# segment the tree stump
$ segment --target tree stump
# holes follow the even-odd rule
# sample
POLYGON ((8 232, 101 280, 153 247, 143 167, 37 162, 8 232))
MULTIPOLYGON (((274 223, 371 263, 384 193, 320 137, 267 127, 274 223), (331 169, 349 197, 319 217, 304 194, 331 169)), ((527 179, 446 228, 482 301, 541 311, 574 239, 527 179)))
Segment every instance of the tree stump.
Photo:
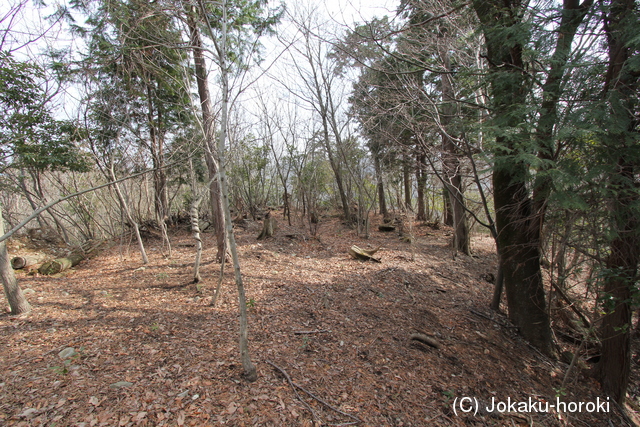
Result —
POLYGON ((273 236, 274 233, 277 228, 277 221, 268 214, 263 223, 263 228, 261 232, 257 238, 258 240, 262 240, 273 236))
POLYGON ((43 264, 38 270, 39 273, 45 275, 51 275, 59 273, 68 269, 76 265, 84 259, 84 256, 80 254, 72 254, 67 257, 56 259, 43 264))

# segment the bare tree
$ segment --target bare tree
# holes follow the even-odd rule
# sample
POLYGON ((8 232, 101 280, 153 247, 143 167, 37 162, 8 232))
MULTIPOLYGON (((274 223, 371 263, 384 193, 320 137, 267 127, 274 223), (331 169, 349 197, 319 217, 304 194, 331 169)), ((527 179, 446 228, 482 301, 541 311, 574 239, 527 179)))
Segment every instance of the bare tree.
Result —
MULTIPOLYGON (((138 223, 134 218, 131 212, 129 204, 125 195, 117 183, 113 185, 123 214, 132 228, 137 241, 143 264, 148 264, 149 261, 140 232, 140 228, 138 223)), ((117 178, 115 174, 113 158, 109 155, 109 162, 107 171, 109 179, 114 182, 116 182, 117 178)))
POLYGON ((353 219, 343 171, 343 154, 346 150, 343 133, 346 123, 340 123, 339 117, 341 106, 336 96, 337 84, 337 61, 329 57, 325 42, 315 36, 311 24, 313 16, 296 20, 302 40, 302 46, 294 48, 296 52, 304 58, 305 65, 293 59, 293 64, 303 82, 305 90, 300 92, 292 91, 295 95, 308 104, 318 116, 321 122, 320 135, 330 165, 334 175, 344 219, 350 223, 353 219))
POLYGON ((193 54, 196 81, 199 95, 204 137, 205 159, 209 174, 212 223, 217 239, 217 258, 221 263, 225 256, 225 220, 219 176, 219 163, 217 156, 215 118, 211 97, 209 90, 208 75, 201 34, 199 26, 203 23, 202 16, 204 12, 198 5, 185 1, 184 5, 190 36, 190 43, 193 54))
POLYGON ((249 381, 255 381, 257 377, 257 371, 250 358, 248 343, 248 330, 247 307, 245 292, 237 250, 229 206, 229 192, 226 180, 225 159, 229 97, 229 67, 228 63, 227 2, 223 0, 222 5, 221 37, 219 41, 213 38, 218 56, 220 71, 222 98, 220 129, 218 141, 218 154, 220 159, 219 170, 222 195, 222 203, 226 224, 226 236, 228 240, 234 268, 234 274, 238 292, 238 300, 240 316, 239 347, 245 378, 249 381))
POLYGON ((282 186, 283 215, 287 220, 290 227, 291 225, 291 200, 292 196, 289 189, 289 182, 292 171, 292 159, 287 154, 293 146, 296 137, 294 129, 294 118, 289 117, 289 125, 287 129, 282 117, 279 117, 275 105, 268 106, 261 92, 259 98, 261 106, 261 122, 263 131, 261 137, 267 144, 270 150, 274 160, 277 174, 282 186), (280 145, 276 142, 280 139, 280 145))

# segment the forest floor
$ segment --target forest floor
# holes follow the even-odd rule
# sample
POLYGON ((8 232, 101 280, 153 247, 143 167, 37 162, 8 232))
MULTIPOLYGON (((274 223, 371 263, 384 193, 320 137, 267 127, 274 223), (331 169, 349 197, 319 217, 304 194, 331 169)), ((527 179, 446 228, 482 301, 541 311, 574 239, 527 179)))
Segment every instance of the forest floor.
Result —
POLYGON ((452 254, 449 229, 435 229, 415 223, 413 244, 401 241, 396 233, 372 232, 369 239, 360 238, 335 217, 321 220, 316 240, 302 227, 289 227, 278 217, 280 228, 273 238, 257 242, 260 222, 236 231, 248 302, 250 350, 259 378, 253 383, 243 380, 238 348, 238 309, 232 268, 227 268, 218 307, 209 306, 221 267, 214 260, 213 236, 206 233, 202 289, 191 283, 195 249, 187 228, 171 229, 173 255, 165 258, 161 240, 153 238, 146 240, 150 263, 143 267, 134 242, 116 242, 70 270, 53 277, 18 273, 19 281, 34 309, 27 317, 0 316, 0 426, 299 426, 334 425, 391 426, 616 426, 627 425, 612 403, 591 414, 584 405, 580 411, 522 412, 520 406, 491 411, 494 402, 539 402, 534 408, 542 411, 546 402, 555 406, 558 394, 563 402, 607 402, 596 382, 580 369, 574 370, 561 390, 568 364, 543 357, 520 338, 505 316, 493 313, 489 308, 493 285, 486 280, 497 268, 493 240, 482 234, 472 238, 473 257, 452 254), (353 243, 363 248, 379 247, 380 263, 356 261, 346 254, 353 243), (431 337, 439 348, 426 345, 411 338, 417 332, 431 337))

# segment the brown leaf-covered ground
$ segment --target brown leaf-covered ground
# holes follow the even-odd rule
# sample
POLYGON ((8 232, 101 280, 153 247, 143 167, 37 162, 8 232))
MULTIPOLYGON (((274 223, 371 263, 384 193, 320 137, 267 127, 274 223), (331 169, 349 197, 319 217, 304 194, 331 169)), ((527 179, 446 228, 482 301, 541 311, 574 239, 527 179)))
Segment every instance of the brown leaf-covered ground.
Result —
POLYGON ((236 230, 248 301, 251 356, 260 377, 250 384, 243 379, 238 350, 238 322, 236 294, 231 268, 225 274, 222 297, 216 309, 209 306, 220 268, 214 261, 213 236, 206 233, 202 290, 191 283, 195 249, 189 232, 180 226, 171 230, 173 253, 170 259, 158 238, 147 239, 150 263, 143 267, 133 241, 115 242, 72 270, 53 277, 17 273, 34 310, 25 318, 0 317, 0 425, 35 426, 294 426, 339 425, 384 426, 618 426, 626 424, 611 403, 608 412, 545 413, 489 412, 492 401, 526 401, 555 403, 560 391, 565 402, 603 402, 598 384, 579 370, 570 375, 565 390, 559 390, 569 365, 541 356, 524 342, 505 318, 488 310, 493 285, 484 279, 496 269, 492 239, 478 234, 472 240, 474 257, 452 255, 448 230, 414 225, 415 244, 400 241, 397 234, 373 231, 370 239, 361 238, 333 217, 322 220, 317 239, 310 238, 303 227, 286 227, 279 217, 280 228, 274 238, 257 242, 260 223, 236 230), (346 254, 352 243, 366 249, 383 246, 377 254, 382 263, 355 261, 346 254), (463 397, 478 399, 479 412, 462 413, 459 403, 463 397), (437 349, 410 338, 415 333, 425 334, 441 345, 437 349), (79 354, 63 361, 58 352, 72 346, 79 354))

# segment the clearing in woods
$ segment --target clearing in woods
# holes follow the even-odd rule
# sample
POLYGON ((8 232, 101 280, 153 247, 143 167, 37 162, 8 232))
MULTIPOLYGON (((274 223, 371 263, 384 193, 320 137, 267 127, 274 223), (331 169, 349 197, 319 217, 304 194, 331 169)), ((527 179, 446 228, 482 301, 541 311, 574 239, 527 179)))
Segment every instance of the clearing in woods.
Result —
MULTIPOLYGON (((172 229, 173 258, 164 258, 160 239, 147 238, 150 264, 143 266, 132 242, 117 242, 67 272, 51 277, 18 273, 19 281, 34 309, 25 319, 0 315, 0 424, 26 426, 303 426, 326 425, 394 426, 575 426, 625 425, 613 404, 609 413, 499 412, 487 412, 493 401, 527 401, 555 403, 557 394, 566 402, 602 402, 599 385, 578 366, 561 389, 569 364, 547 359, 523 342, 505 317, 488 310, 493 286, 487 280, 497 267, 492 239, 478 234, 472 238, 473 257, 453 256, 449 244, 451 231, 414 224, 414 244, 400 240, 397 234, 373 231, 367 241, 332 217, 322 220, 315 240, 303 228, 287 227, 279 216, 280 228, 272 239, 256 240, 262 226, 257 222, 236 230, 249 307, 250 350, 260 378, 252 384, 242 380, 237 345, 237 300, 231 267, 226 269, 221 300, 215 309, 209 305, 220 267, 214 263, 214 237, 206 233, 201 292, 191 282, 195 248, 190 234, 185 227, 172 229), (346 252, 354 244, 364 249, 383 247, 375 254, 381 263, 352 260, 346 252), (481 410, 464 413, 454 406, 463 397, 477 398, 481 410), (425 338, 431 345, 414 338, 425 338)), ((629 389, 637 390, 637 381, 629 389)))

